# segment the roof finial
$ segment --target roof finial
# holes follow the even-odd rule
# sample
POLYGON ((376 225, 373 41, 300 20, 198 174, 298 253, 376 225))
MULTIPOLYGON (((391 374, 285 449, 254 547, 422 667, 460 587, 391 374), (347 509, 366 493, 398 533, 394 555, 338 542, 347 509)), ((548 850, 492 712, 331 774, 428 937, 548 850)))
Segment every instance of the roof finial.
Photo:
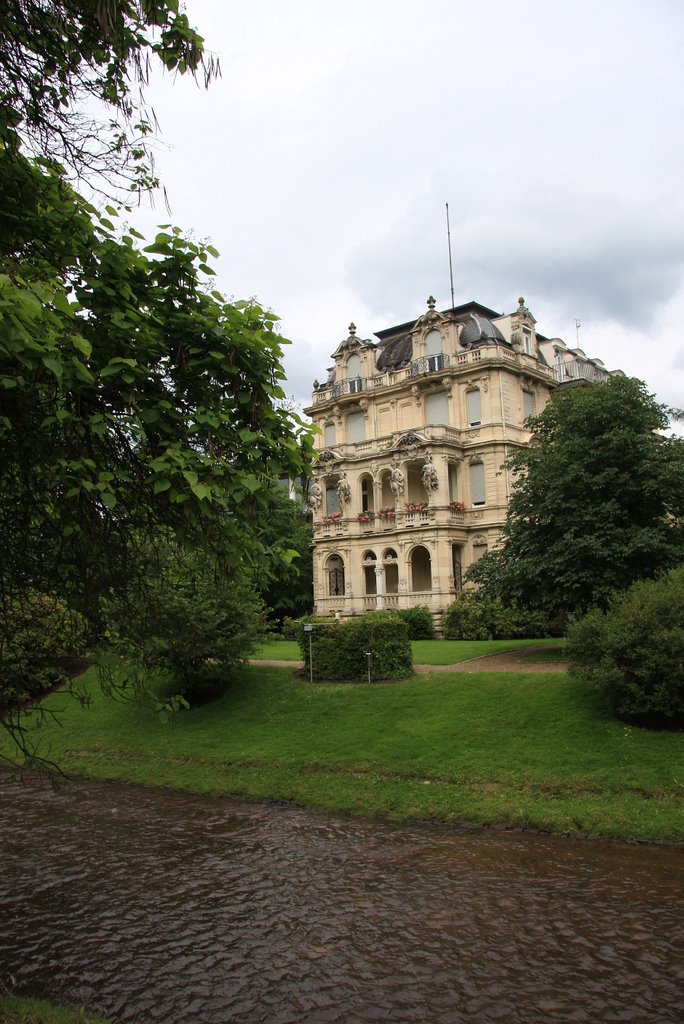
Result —
POLYGON ((356 333, 356 325, 352 322, 351 322, 348 329, 349 329, 349 337, 351 338, 355 337, 356 333))
POLYGON ((520 296, 518 300, 519 304, 519 308, 521 309, 525 308, 525 302, 524 297, 520 296))
POLYGON ((435 307, 436 301, 432 295, 430 295, 427 300, 427 304, 430 310, 430 312, 433 312, 435 307))

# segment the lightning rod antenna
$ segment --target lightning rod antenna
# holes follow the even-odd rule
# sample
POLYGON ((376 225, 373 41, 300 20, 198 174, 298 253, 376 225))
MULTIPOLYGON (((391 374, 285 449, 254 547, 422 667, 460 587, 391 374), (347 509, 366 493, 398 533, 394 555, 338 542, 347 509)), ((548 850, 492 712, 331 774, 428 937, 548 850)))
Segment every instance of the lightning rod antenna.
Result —
POLYGON ((449 259, 450 279, 451 293, 452 309, 455 305, 454 296, 453 274, 451 240, 449 216, 449 207, 447 202, 446 205, 446 215, 447 227, 448 245, 449 259))

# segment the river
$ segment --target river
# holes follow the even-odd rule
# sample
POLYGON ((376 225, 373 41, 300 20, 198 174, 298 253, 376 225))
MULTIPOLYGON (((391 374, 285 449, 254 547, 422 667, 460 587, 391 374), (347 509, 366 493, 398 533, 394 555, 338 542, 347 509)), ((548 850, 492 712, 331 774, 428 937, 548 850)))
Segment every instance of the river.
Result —
POLYGON ((3 779, 0 792, 2 870, 0 874, 0 983, 68 1005, 82 1005, 118 1024, 404 1024, 624 1022, 681 1024, 684 1019, 684 849, 607 843, 521 833, 386 824, 342 819, 303 810, 107 784, 73 783, 56 790, 34 781, 25 789, 3 779))

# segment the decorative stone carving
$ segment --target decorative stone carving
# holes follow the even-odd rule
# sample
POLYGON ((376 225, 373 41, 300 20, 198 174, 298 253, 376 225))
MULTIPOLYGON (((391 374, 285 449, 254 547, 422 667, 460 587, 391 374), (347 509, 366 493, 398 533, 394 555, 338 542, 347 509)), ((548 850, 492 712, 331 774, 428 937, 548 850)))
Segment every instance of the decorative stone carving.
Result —
POLYGON ((433 464, 431 455, 428 452, 422 471, 422 482, 428 496, 439 488, 438 474, 433 464))
POLYGON ((319 457, 319 462, 331 462, 336 460, 336 456, 329 450, 325 450, 319 457))
POLYGON ((351 498, 351 488, 346 478, 346 474, 342 474, 337 485, 337 491, 338 501, 341 506, 350 502, 351 498))
POLYGON ((395 499, 404 493, 405 482, 404 481, 404 476, 399 466, 398 460, 395 457, 392 461, 392 467, 390 473, 390 488, 395 499))
POLYGON ((314 480, 311 484, 309 490, 309 504, 312 509, 315 510, 319 509, 322 503, 323 495, 322 489, 318 481, 314 480))

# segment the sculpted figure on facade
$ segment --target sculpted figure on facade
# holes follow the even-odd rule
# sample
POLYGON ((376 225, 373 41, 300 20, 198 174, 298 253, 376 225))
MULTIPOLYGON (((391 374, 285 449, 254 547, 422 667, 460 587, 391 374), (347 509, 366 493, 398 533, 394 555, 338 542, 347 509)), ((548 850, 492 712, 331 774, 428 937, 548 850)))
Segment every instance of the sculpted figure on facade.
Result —
POLYGON ((422 482, 424 487, 428 494, 430 494, 438 489, 439 483, 437 471, 432 463, 432 459, 430 454, 428 454, 422 470, 422 482))
POLYGON ((317 510, 321 507, 323 495, 322 489, 318 481, 313 480, 310 486, 308 499, 309 505, 313 510, 317 510))
POLYGON ((395 456, 392 462, 392 467, 390 473, 390 488, 395 499, 404 493, 404 476, 399 466, 398 461, 395 456))
POLYGON ((346 474, 343 474, 339 480, 337 486, 337 493, 339 505, 342 506, 350 502, 351 498, 351 488, 346 478, 346 474))

